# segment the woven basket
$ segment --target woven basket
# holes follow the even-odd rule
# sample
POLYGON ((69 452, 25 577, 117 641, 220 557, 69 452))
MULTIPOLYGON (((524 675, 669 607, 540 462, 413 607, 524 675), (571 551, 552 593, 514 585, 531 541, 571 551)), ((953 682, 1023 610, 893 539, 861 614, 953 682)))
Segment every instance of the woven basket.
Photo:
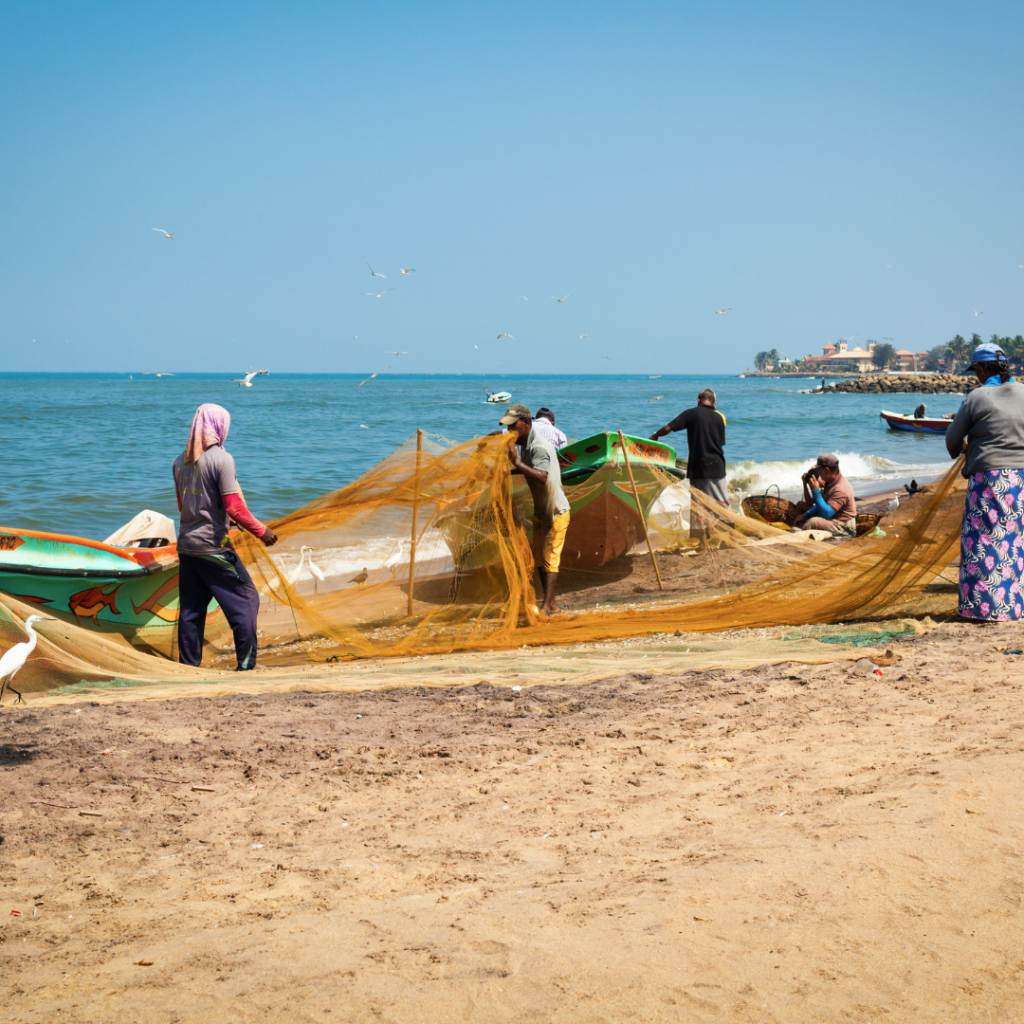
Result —
POLYGON ((856 517, 856 532, 857 536, 861 536, 869 532, 875 528, 881 519, 880 515, 869 513, 858 513, 856 517))
POLYGON ((748 496, 742 500, 742 506, 746 514, 758 517, 769 523, 781 522, 791 526, 795 522, 797 515, 795 504, 778 496, 767 494, 748 496))

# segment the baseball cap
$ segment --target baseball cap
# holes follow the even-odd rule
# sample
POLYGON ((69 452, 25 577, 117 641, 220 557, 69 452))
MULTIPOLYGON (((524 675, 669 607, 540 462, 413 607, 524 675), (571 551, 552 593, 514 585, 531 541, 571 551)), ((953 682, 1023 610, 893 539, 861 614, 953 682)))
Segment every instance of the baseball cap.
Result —
POLYGON ((514 404, 509 406, 504 416, 499 420, 499 424, 509 426, 521 419, 533 419, 532 413, 527 406, 520 404, 514 404))
POLYGON ((823 468, 838 469, 839 465, 838 457, 834 454, 820 454, 816 461, 816 465, 823 468))
POLYGON ((989 362, 1007 362, 1007 357, 1003 349, 998 345, 993 342, 985 342, 977 347, 972 354, 969 367, 973 367, 975 364, 989 362))

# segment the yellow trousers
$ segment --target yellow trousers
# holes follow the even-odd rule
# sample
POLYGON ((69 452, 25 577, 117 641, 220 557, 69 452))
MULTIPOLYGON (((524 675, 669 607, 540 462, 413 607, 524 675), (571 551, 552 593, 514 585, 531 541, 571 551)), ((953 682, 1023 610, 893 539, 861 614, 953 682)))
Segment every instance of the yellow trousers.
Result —
POLYGON ((567 511, 555 517, 551 526, 534 517, 533 522, 534 529, 532 549, 536 566, 548 572, 555 573, 559 571, 561 555, 571 514, 567 511))

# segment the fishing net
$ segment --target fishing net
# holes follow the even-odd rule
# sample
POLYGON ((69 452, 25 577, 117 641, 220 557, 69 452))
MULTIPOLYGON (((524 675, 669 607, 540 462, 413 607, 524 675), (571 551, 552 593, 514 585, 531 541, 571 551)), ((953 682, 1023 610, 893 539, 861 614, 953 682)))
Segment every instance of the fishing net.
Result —
MULTIPOLYGON (((573 510, 558 584, 565 613, 547 620, 538 612, 533 570, 531 494, 520 476, 510 476, 506 435, 455 443, 419 434, 362 477, 273 523, 280 542, 269 550, 245 533, 231 536, 260 593, 260 662, 279 683, 309 688, 349 680, 369 678, 366 659, 391 659, 375 673, 399 686, 407 664, 410 680, 428 678, 425 656, 458 656, 469 669, 440 675, 448 682, 479 673, 478 652, 516 652, 542 646, 548 653, 533 665, 546 678, 580 681, 634 665, 629 640, 660 637, 660 670, 715 663, 756 664, 774 660, 828 660, 841 656, 836 647, 808 636, 787 640, 785 627, 947 614, 955 608, 957 554, 964 496, 958 464, 871 535, 840 543, 765 522, 713 501, 663 469, 640 462, 642 442, 635 440, 587 478, 566 488, 573 510), (559 672, 564 647, 575 647, 579 672, 559 672), (686 638, 719 633, 711 647, 686 638), (599 655, 593 645, 613 644, 599 655), (658 551, 656 570, 648 545, 658 551)), ((83 686, 153 684, 230 687, 226 674, 235 666, 231 636, 217 608, 208 617, 203 669, 176 665, 173 623, 163 623, 162 640, 149 635, 141 651, 123 637, 94 632, 64 621, 39 624, 39 647, 15 683, 26 691, 83 686)), ((0 647, 25 639, 21 623, 34 609, 6 597, 0 599, 0 647)), ((493 671, 514 671, 492 656, 493 671)), ((245 688, 260 684, 249 675, 245 688)))

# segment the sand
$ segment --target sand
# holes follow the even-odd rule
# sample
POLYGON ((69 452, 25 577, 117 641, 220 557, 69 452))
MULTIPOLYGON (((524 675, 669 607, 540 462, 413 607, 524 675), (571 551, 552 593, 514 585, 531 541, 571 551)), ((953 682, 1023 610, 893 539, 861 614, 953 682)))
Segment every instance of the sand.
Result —
POLYGON ((648 675, 623 656, 617 677, 583 686, 495 686, 321 694, 288 693, 3 709, 0 751, 0 1021, 493 1021, 964 1022, 1024 1020, 1024 717, 1021 658, 995 649, 1023 646, 1019 626, 946 625, 891 643, 895 662, 876 676, 868 664, 844 663, 648 675))

